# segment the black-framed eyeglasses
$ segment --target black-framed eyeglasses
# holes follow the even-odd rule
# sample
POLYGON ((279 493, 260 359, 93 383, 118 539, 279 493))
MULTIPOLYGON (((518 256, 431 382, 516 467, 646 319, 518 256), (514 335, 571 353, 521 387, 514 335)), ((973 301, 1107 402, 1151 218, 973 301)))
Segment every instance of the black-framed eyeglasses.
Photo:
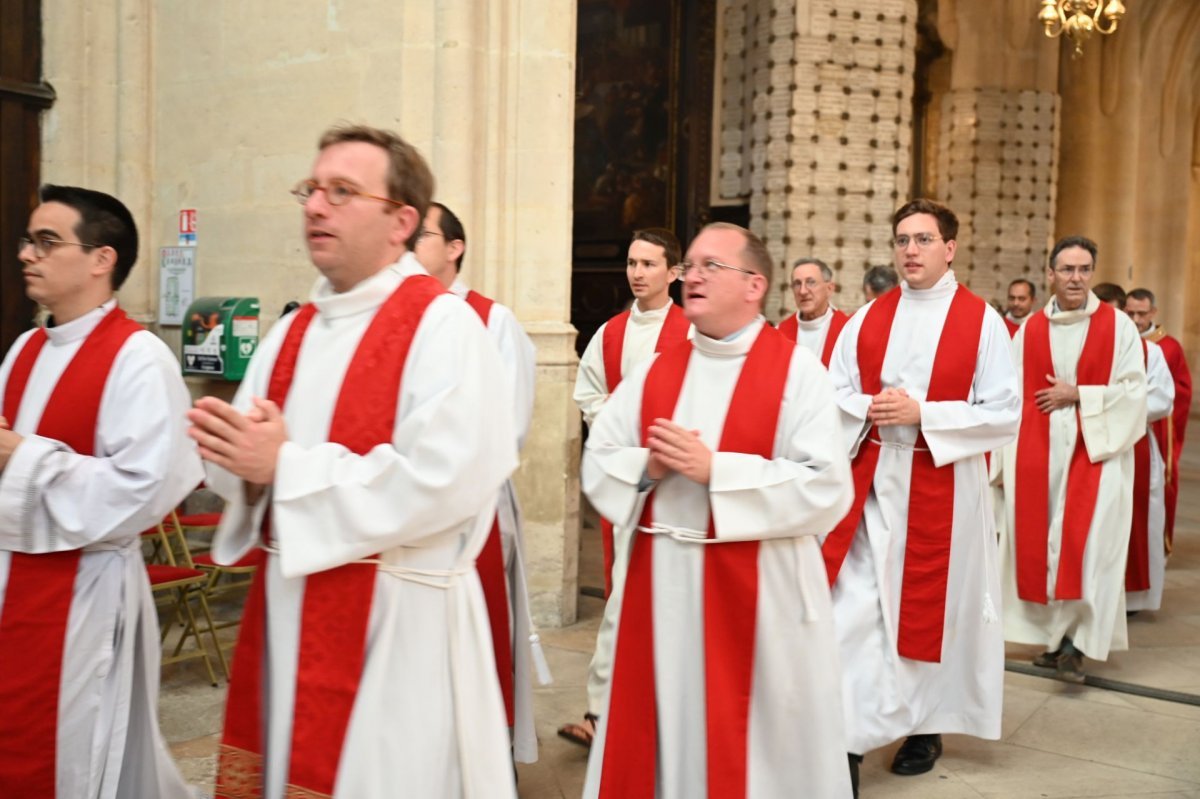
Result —
POLYGON ((102 245, 80 242, 69 241, 47 236, 38 236, 30 237, 26 236, 19 239, 18 244, 18 258, 27 246, 32 248, 37 259, 43 259, 47 257, 56 249, 65 245, 78 246, 88 250, 102 245))
POLYGON ((739 272, 750 275, 759 275, 755 271, 724 263, 711 258, 708 258, 698 263, 694 263, 684 260, 679 266, 681 273, 685 276, 694 269, 700 267, 698 274, 709 276, 715 275, 719 270, 724 269, 739 272))
POLYGON ((942 240, 941 236, 928 233, 919 233, 911 236, 903 234, 895 236, 893 240, 894 247, 898 250, 903 250, 907 249, 910 243, 915 242, 920 249, 925 249, 931 246, 935 241, 942 240))
POLYGON ((296 184, 291 193, 300 204, 304 205, 318 191, 323 191, 329 204, 335 206, 343 206, 356 197, 371 199, 391 204, 402 208, 406 203, 386 197, 363 192, 351 183, 341 180, 332 180, 327 185, 323 185, 312 179, 305 179, 296 184))

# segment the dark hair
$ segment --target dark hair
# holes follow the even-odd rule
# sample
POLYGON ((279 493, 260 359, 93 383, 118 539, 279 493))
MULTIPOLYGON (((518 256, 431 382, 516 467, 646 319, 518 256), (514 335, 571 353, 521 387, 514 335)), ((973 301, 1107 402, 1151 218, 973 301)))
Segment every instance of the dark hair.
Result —
POLYGON ((956 215, 947 207, 933 200, 921 198, 909 202, 899 208, 895 213, 892 220, 893 236, 899 224, 905 218, 919 214, 928 214, 936 217, 939 232, 944 241, 948 242, 956 239, 959 224, 956 215))
POLYGON ((1154 294, 1151 290, 1144 288, 1136 288, 1127 293, 1127 299, 1148 300, 1152 308, 1156 308, 1156 299, 1154 294))
POLYGON ((880 295, 896 287, 899 282, 898 275, 893 267, 885 265, 876 265, 869 268, 865 273, 863 279, 864 286, 869 288, 876 296, 880 295))
POLYGON ((833 273, 829 266, 821 259, 810 257, 804 257, 796 260, 792 265, 792 271, 801 266, 809 264, 816 265, 819 269, 825 282, 833 281, 833 273))
POLYGON ((1123 309, 1126 301, 1126 292, 1120 286, 1114 283, 1106 282, 1092 287, 1092 291, 1102 302, 1111 303, 1115 303, 1118 309, 1123 309))
POLYGON ((430 203, 430 207, 439 209, 441 213, 439 220, 439 226, 446 242, 461 241, 463 245, 462 251, 455 261, 455 267, 456 273, 460 272, 463 258, 465 254, 467 241, 464 227, 458 216, 445 205, 439 202, 434 201, 430 203))
POLYGON ((377 146, 386 151, 389 161, 387 176, 388 194, 390 199, 413 207, 418 213, 418 226, 406 242, 407 249, 414 249, 420 229, 420 222, 424 219, 434 192, 435 181, 426 161, 416 149, 394 132, 369 126, 344 124, 332 127, 322 134, 318 146, 320 151, 335 144, 347 142, 363 142, 377 146))
POLYGON ((1078 247, 1083 249, 1090 253, 1094 267, 1096 263, 1098 251, 1097 246, 1094 241, 1082 236, 1072 235, 1058 240, 1053 247, 1049 259, 1049 266, 1053 268, 1059 254, 1063 251, 1070 248, 1078 247))
POLYGON ((1036 298, 1037 294, 1036 288, 1033 282, 1024 278, 1017 278, 1010 282, 1009 289, 1018 284, 1023 284, 1028 287, 1031 298, 1036 298))
POLYGON ((668 268, 676 266, 682 261, 682 249, 679 240, 670 230, 663 228, 645 228, 634 231, 631 241, 643 241, 663 248, 666 258, 668 268))
POLYGON ((126 206, 114 197, 106 193, 78 187, 46 184, 41 187, 39 196, 42 203, 53 202, 68 206, 79 213, 80 221, 73 232, 80 242, 87 243, 85 249, 107 246, 115 250, 117 258, 111 277, 111 284, 114 291, 121 287, 136 261, 138 252, 138 232, 132 215, 126 206))

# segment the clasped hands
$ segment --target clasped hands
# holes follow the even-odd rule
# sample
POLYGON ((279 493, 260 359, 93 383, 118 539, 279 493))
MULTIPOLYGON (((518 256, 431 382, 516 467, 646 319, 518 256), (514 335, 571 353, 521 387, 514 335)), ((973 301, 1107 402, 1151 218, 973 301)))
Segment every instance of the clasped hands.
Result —
POLYGON ((1052 375, 1045 375, 1051 387, 1037 391, 1034 396, 1036 405, 1041 412, 1048 414, 1055 410, 1075 405, 1079 400, 1079 394, 1077 386, 1061 381, 1052 375))
POLYGON ((242 413, 229 404, 215 397, 205 397, 196 401, 194 407, 186 415, 192 425, 187 434, 197 442, 200 457, 239 477, 248 484, 265 487, 274 481, 275 468, 279 450, 287 440, 287 429, 278 405, 268 400, 254 398, 252 408, 246 413, 242 413))
POLYGON ((672 470, 702 485, 708 485, 711 473, 712 451, 701 441, 699 430, 689 430, 665 418, 657 418, 649 428, 647 444, 650 454, 646 469, 647 476, 654 481, 662 480, 672 470))
POLYGON ((877 426, 910 425, 919 425, 921 420, 920 405, 916 400, 910 397, 903 388, 887 388, 873 396, 867 414, 867 419, 877 426))

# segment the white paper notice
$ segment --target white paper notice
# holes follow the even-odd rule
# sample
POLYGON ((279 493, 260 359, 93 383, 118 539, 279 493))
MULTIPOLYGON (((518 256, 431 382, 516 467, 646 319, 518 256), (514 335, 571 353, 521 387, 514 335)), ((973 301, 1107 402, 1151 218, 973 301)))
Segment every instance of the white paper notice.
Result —
POLYGON ((196 247, 165 247, 160 249, 159 302, 158 321, 160 325, 181 325, 184 319, 184 314, 194 298, 196 247))

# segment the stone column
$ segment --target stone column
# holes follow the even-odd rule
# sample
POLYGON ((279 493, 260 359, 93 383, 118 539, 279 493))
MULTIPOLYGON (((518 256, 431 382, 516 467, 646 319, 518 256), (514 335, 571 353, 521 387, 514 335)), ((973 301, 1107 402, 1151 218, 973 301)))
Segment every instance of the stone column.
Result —
MULTIPOLYGON (((287 191, 309 171, 320 132, 337 121, 359 121, 399 131, 426 155, 438 180, 438 197, 462 216, 468 233, 466 280, 514 310, 539 348, 536 414, 516 483, 524 504, 534 617, 553 626, 574 621, 577 589, 579 419, 570 397, 576 363, 569 312, 575 25, 575 0, 449 0, 437 3, 298 3, 262 0, 250 15, 240 6, 140 0, 96 0, 84 14, 65 0, 45 0, 46 73, 60 99, 45 121, 46 179, 79 183, 115 192, 129 203, 142 228, 143 253, 121 301, 146 320, 155 317, 157 247, 175 244, 177 210, 198 209, 197 295, 254 295, 262 301, 264 331, 290 299, 306 299, 315 276, 301 237, 301 212, 287 191)), ((177 343, 177 332, 168 329, 163 337, 177 343)))
MULTIPOLYGON (((853 309, 862 303, 861 278, 867 266, 891 260, 888 219, 906 191, 909 176, 916 0, 869 0, 848 5, 830 0, 731 0, 726 4, 727 43, 744 48, 723 54, 731 71, 723 76, 723 90, 736 96, 736 81, 743 80, 742 96, 749 109, 750 137, 739 140, 722 130, 722 191, 736 191, 743 185, 733 154, 740 146, 749 171, 751 228, 763 237, 777 265, 776 290, 769 296, 767 314, 774 320, 793 310, 789 265, 796 258, 815 255, 830 264, 842 289, 834 304, 853 309)), ((736 121, 737 111, 727 105, 726 128, 736 121)))
POLYGON ((935 150, 937 185, 928 187, 930 195, 946 203, 959 217, 958 249, 954 265, 957 278, 986 299, 1004 302, 1010 280, 1024 277, 1042 288, 1046 258, 1054 233, 1059 144, 1058 45, 1044 38, 1028 5, 1008 0, 960 0, 938 6, 937 31, 950 53, 950 87, 933 100, 941 105, 935 150))

